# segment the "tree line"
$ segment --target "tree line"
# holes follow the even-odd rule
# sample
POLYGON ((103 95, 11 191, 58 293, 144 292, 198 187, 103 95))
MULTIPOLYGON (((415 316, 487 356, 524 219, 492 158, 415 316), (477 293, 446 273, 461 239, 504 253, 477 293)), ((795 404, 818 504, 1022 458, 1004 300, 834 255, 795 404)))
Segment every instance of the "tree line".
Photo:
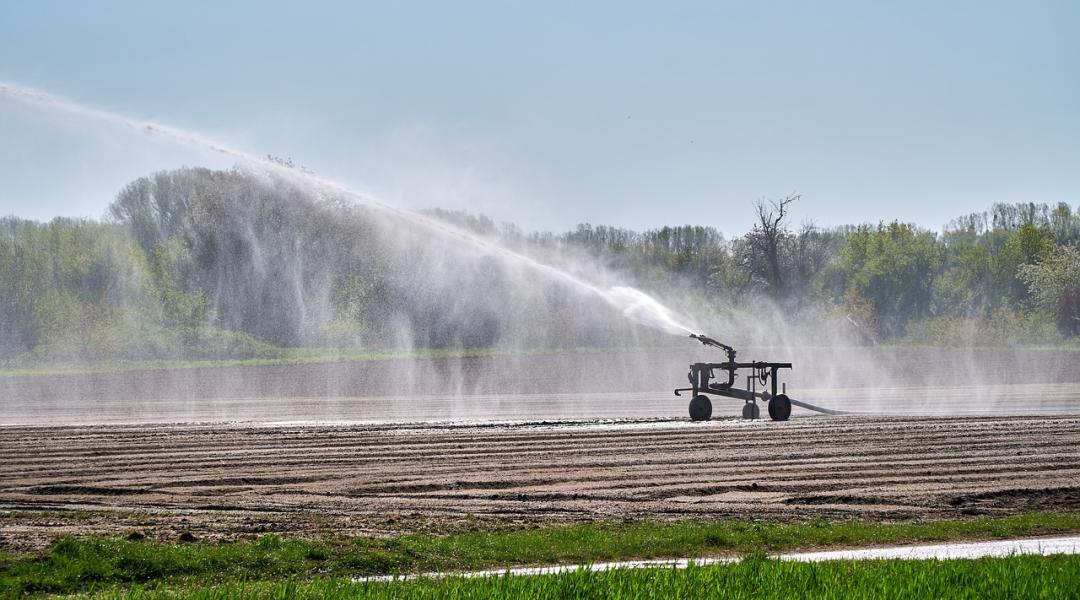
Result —
MULTIPOLYGON (((44 223, 9 217, 0 219, 0 357, 9 361, 272 356, 288 347, 483 347, 508 343, 529 347, 611 344, 633 338, 619 318, 557 281, 544 283, 475 249, 463 248, 351 201, 245 171, 185 168, 138 179, 122 189, 102 220, 60 218, 44 223)), ((1080 338, 1080 212, 1065 204, 1000 204, 953 220, 939 233, 907 223, 886 222, 831 228, 790 224, 792 197, 756 204, 756 225, 743 235, 727 240, 717 228, 694 225, 638 231, 588 223, 564 233, 533 233, 477 215, 441 210, 427 211, 427 218, 448 223, 522 252, 572 267, 597 265, 646 290, 661 290, 707 311, 750 311, 766 302, 794 318, 833 318, 850 324, 862 342, 973 343, 1057 343, 1080 338)))

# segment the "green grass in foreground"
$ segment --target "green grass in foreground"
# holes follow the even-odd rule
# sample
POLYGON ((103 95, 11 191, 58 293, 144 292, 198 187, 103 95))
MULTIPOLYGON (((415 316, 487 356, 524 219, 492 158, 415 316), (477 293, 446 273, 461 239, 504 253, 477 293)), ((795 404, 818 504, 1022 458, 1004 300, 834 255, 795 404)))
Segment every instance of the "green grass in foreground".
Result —
POLYGON ((168 598, 214 599, 223 598, 419 598, 443 597, 464 598, 784 598, 988 598, 1063 599, 1080 597, 1080 556, 1034 557, 1030 556, 973 560, 931 561, 838 561, 826 563, 793 563, 762 559, 758 555, 735 564, 688 568, 684 570, 662 569, 623 570, 592 573, 582 570, 564 574, 532 577, 508 576, 466 579, 462 578, 426 579, 403 582, 356 583, 343 578, 279 582, 240 582, 217 585, 194 584, 175 588, 139 588, 106 592, 102 596, 135 599, 168 598))
POLYGON ((178 544, 103 538, 62 538, 42 555, 0 556, 0 594, 68 593, 110 586, 140 584, 180 584, 195 579, 202 585, 251 580, 275 580, 465 570, 533 564, 578 563, 623 559, 728 555, 812 548, 969 539, 987 539, 1080 532, 1080 513, 1033 513, 1012 517, 918 523, 827 522, 822 520, 803 523, 755 522, 602 523, 492 532, 478 532, 439 536, 413 534, 394 537, 312 541, 265 536, 256 540, 220 544, 198 543, 178 544))

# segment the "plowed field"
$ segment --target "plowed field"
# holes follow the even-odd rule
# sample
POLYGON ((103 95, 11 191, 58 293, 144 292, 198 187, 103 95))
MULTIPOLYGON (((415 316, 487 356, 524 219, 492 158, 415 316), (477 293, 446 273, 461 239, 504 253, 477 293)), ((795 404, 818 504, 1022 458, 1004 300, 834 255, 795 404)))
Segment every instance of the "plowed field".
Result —
POLYGON ((698 424, 680 420, 449 425, 313 425, 303 426, 211 425, 0 427, 0 544, 9 548, 37 547, 61 532, 141 533, 165 540, 187 533, 197 538, 232 538, 271 531, 305 535, 454 530, 595 520, 854 517, 889 520, 1013 513, 1036 509, 1080 509, 1080 417, 934 418, 806 417, 783 423, 724 420, 698 424))

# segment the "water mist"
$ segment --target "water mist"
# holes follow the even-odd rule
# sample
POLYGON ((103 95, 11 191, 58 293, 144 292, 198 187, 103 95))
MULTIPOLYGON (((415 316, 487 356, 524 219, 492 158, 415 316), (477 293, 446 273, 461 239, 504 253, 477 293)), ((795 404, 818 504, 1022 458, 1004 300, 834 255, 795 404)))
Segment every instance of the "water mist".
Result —
POLYGON ((525 267, 594 295, 636 323, 672 334, 693 334, 692 323, 685 317, 675 315, 673 311, 645 292, 626 286, 615 286, 605 289, 561 269, 500 245, 495 242, 425 215, 391 206, 369 194, 354 190, 336 181, 279 164, 189 131, 157 123, 135 119, 116 113, 88 106, 39 90, 8 82, 0 82, 0 95, 24 102, 38 108, 58 111, 121 126, 142 134, 228 156, 247 168, 260 169, 314 192, 338 194, 352 199, 393 218, 421 227, 426 231, 466 245, 499 258, 525 267))

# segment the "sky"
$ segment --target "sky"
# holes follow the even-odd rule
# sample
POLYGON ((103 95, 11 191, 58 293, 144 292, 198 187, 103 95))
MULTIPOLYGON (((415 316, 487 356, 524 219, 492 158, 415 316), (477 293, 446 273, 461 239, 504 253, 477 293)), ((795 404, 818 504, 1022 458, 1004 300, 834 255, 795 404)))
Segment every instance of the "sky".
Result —
MULTIPOLYGON (((641 229, 688 223, 715 226, 731 238, 751 228, 754 202, 800 194, 792 219, 825 225, 900 220, 939 230, 949 219, 1002 202, 1080 202, 1080 2, 625 2, 186 2, 5 0, 0 5, 0 80, 29 86, 103 109, 196 131, 256 155, 278 155, 391 203, 410 208, 440 207, 478 212, 534 230, 564 230, 585 222, 641 229)), ((43 111, 0 96, 0 213, 42 220, 62 215, 101 217, 121 187, 140 176, 184 165, 230 167, 221 157, 153 140, 115 126, 43 111)))

